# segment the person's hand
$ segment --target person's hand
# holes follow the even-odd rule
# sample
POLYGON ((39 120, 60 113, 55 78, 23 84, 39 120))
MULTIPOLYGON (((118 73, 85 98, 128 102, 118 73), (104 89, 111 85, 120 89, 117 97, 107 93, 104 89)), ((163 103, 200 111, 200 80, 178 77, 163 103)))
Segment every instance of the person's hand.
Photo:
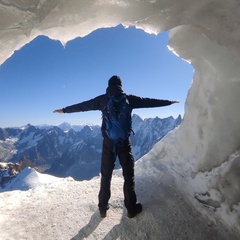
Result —
POLYGON ((61 109, 57 109, 52 112, 54 113, 63 113, 63 110, 61 109))
POLYGON ((180 103, 179 102, 178 100, 174 100, 173 102, 172 100, 172 104, 176 103, 180 103))

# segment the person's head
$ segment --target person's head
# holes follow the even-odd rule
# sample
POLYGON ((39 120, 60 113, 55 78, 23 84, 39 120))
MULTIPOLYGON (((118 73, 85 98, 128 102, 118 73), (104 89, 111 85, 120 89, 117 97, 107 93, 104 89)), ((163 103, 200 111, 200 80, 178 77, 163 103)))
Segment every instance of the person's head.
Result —
POLYGON ((121 86, 122 88, 122 82, 120 77, 115 75, 111 77, 108 81, 108 85, 109 87, 112 86, 121 86))

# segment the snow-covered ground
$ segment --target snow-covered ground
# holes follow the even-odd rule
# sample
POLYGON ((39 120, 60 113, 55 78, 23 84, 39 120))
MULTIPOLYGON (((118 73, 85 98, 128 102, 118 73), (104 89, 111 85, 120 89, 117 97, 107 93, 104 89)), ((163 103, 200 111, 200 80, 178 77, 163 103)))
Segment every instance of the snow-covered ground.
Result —
MULTIPOLYGON (((112 196, 110 202, 110 208, 105 219, 101 219, 97 207, 98 202, 97 198, 99 187, 99 177, 89 181, 77 182, 70 178, 60 179, 37 173, 32 169, 25 170, 21 177, 25 184, 23 190, 27 186, 40 185, 27 191, 22 191, 18 190, 1 193, 0 204, 1 211, 0 224, 1 233, 0 240, 20 240, 24 239, 33 240, 40 240, 44 239, 48 240, 89 239, 127 239, 137 240, 150 239, 162 239, 166 240, 179 239, 183 240, 187 239, 236 240, 239 235, 228 229, 222 223, 217 220, 211 219, 213 211, 199 205, 198 211, 192 206, 188 196, 184 192, 179 190, 175 180, 164 165, 159 165, 158 172, 154 171, 149 177, 142 172, 137 171, 136 182, 136 190, 139 200, 143 205, 143 212, 133 219, 126 218, 126 210, 123 206, 123 198, 122 187, 123 181, 120 170, 114 175, 112 183, 112 196), (206 217, 206 213, 210 214, 210 218, 206 217), (26 180, 27 175, 31 176, 26 180)), ((19 176, 19 182, 22 182, 19 176)))

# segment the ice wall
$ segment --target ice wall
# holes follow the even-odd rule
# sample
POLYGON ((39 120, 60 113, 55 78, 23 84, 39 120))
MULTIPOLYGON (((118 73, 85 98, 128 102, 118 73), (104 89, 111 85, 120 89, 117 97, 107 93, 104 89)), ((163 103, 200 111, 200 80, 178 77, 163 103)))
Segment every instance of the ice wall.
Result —
MULTIPOLYGON (((18 49, 39 35, 46 35, 53 39, 58 39, 64 44, 78 36, 85 36, 95 29, 115 26, 119 24, 141 28, 148 33, 158 33, 165 30, 171 30, 169 48, 182 58, 190 62, 195 67, 194 79, 186 101, 185 115, 182 123, 178 130, 172 133, 156 146, 151 154, 151 161, 172 161, 172 169, 180 175, 192 177, 191 184, 197 186, 197 182, 203 182, 202 186, 197 189, 198 193, 215 189, 220 197, 214 199, 221 204, 225 203, 233 209, 239 204, 240 176, 236 172, 239 167, 240 132, 239 128, 240 118, 239 108, 240 72, 239 64, 240 56, 240 30, 239 26, 240 12, 239 0, 150 0, 146 1, 132 0, 81 0, 66 0, 58 1, 34 0, 16 1, 0 0, 0 63, 2 63, 13 54, 14 50, 18 49)), ((149 159, 149 168, 153 167, 149 159)))
POLYGON ((177 137, 177 141, 179 144, 179 149, 184 155, 194 159, 193 166, 194 171, 209 171, 213 168, 228 160, 230 154, 234 152, 240 148, 240 131, 238 127, 240 122, 240 115, 238 112, 239 106, 240 76, 239 61, 234 53, 230 51, 226 46, 219 45, 215 40, 211 40, 198 29, 191 26, 183 26, 172 30, 171 34, 170 45, 183 58, 189 60, 195 69, 194 78, 192 85, 187 98, 184 120, 180 128, 177 137))

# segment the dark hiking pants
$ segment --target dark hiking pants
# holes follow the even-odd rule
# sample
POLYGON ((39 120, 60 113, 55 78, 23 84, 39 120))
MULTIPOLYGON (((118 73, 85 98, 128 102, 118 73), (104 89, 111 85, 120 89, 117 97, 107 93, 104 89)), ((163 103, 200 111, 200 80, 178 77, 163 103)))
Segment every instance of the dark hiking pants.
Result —
POLYGON ((130 211, 133 209, 136 203, 136 199, 134 177, 134 160, 131 148, 130 140, 128 140, 123 144, 116 144, 116 151, 114 155, 114 143, 108 138, 104 136, 102 153, 101 168, 101 182, 99 194, 98 196, 99 200, 99 206, 98 204, 100 210, 108 210, 108 202, 111 196, 111 182, 112 174, 115 164, 116 159, 115 158, 115 154, 118 156, 122 169, 124 180, 123 193, 124 191, 124 203, 126 208, 130 211))

